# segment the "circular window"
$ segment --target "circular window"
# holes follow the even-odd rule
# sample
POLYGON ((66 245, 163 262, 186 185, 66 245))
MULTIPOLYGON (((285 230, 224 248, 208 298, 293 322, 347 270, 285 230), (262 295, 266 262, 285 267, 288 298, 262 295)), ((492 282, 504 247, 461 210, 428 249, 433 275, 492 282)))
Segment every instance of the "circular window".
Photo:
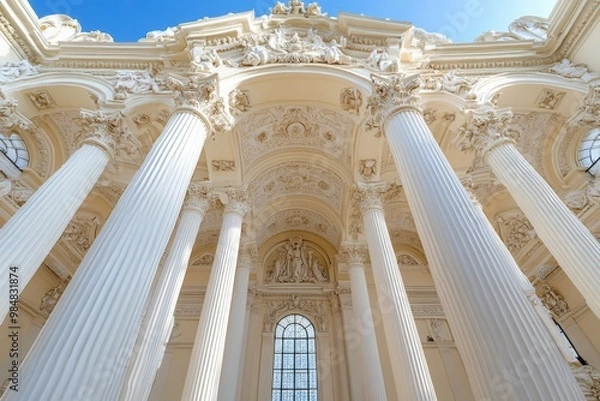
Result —
POLYGON ((580 145, 577 156, 579 165, 586 168, 588 173, 595 176, 600 172, 600 126, 589 131, 583 139, 580 145))

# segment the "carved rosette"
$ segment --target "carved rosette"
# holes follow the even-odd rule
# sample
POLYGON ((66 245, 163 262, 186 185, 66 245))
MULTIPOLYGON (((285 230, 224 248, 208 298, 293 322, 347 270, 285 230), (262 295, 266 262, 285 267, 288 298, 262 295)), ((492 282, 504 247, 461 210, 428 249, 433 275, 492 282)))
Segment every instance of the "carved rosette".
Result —
POLYGON ((462 151, 472 150, 476 152, 478 157, 484 157, 487 152, 499 145, 506 143, 516 143, 520 136, 520 131, 512 123, 513 113, 508 111, 499 111, 492 109, 480 110, 482 111, 470 110, 466 112, 471 117, 469 122, 462 127, 454 141, 455 145, 462 151))
POLYGON ((383 198, 388 188, 387 183, 383 182, 373 184, 357 183, 355 192, 354 193, 354 199, 358 204, 362 213, 366 212, 367 210, 376 209, 383 210, 384 200, 383 198))
POLYGON ((243 216, 249 211, 250 207, 249 197, 247 191, 240 189, 228 188, 219 194, 219 198, 221 202, 224 206, 224 213, 230 213, 228 212, 236 213, 243 216))
POLYGON ((418 75, 406 76, 396 75, 385 77, 372 74, 371 77, 373 90, 368 99, 367 108, 369 115, 365 124, 367 130, 378 130, 377 136, 384 134, 384 126, 387 119, 394 113, 403 108, 410 108, 419 109, 421 102, 418 95, 421 85, 421 80, 418 75))
POLYGON ((209 184, 191 183, 188 189, 185 201, 184 202, 183 209, 189 209, 197 211, 204 216, 210 207, 211 201, 211 189, 209 184))
POLYGON ((350 265, 358 264, 363 265, 367 262, 369 258, 368 249, 365 244, 349 243, 342 246, 341 260, 346 262, 350 265))
POLYGON ((126 126, 124 117, 120 111, 112 112, 101 110, 81 110, 81 117, 76 119, 82 130, 78 134, 80 144, 91 144, 99 147, 105 151, 111 158, 115 156, 116 151, 122 138, 129 135, 129 131, 126 126))
POLYGON ((222 132, 229 131, 233 125, 233 120, 229 112, 229 108, 226 103, 218 94, 218 87, 216 79, 201 79, 197 77, 193 77, 184 82, 171 78, 168 83, 170 88, 173 91, 176 107, 181 108, 192 108, 201 115, 209 125, 212 132, 222 132))

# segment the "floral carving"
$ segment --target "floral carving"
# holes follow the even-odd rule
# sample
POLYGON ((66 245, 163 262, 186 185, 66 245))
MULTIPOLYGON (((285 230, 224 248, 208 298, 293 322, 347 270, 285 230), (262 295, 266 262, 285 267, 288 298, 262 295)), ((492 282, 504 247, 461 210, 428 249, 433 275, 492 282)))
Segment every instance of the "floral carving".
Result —
POLYGON ((224 190, 218 192, 218 196, 220 201, 224 206, 224 213, 235 213, 244 216, 250 208, 249 198, 246 190, 242 189, 238 189, 229 187, 224 190))
POLYGON ((231 171, 235 170, 235 161, 231 160, 213 160, 211 164, 214 170, 223 172, 226 171, 231 171))
POLYGON ((551 312, 557 316, 560 317, 567 313, 569 309, 568 305, 563 296, 551 287, 545 284, 542 287, 542 292, 540 298, 545 307, 551 312))
POLYGON ((247 112, 251 108, 251 104, 249 96, 249 90, 233 89, 229 94, 229 105, 233 112, 247 112))
POLYGON ((31 128, 31 123, 27 120, 17 114, 17 109, 18 103, 16 99, 12 98, 7 98, 1 90, 0 93, 0 132, 6 132, 16 130, 27 130, 31 128))
POLYGON ((213 79, 203 80, 197 77, 193 77, 185 81, 181 81, 174 78, 169 79, 168 83, 174 94, 175 98, 175 102, 178 107, 189 107, 197 109, 206 119, 209 124, 211 129, 218 132, 225 132, 231 129, 233 121, 224 100, 218 96, 217 80, 213 79))
POLYGON ((460 128, 457 136, 454 141, 455 145, 462 151, 473 150, 477 153, 478 157, 483 156, 487 152, 496 146, 503 143, 515 143, 520 136, 520 132, 512 123, 513 114, 508 111, 497 111, 493 109, 489 109, 479 111, 469 110, 470 121, 460 128))
POLYGON ((367 103, 368 117, 366 124, 367 130, 378 130, 377 136, 384 134, 383 125, 387 118, 397 109, 401 107, 419 107, 420 101, 418 94, 421 84, 421 80, 418 75, 408 76, 398 76, 396 75, 388 77, 378 76, 373 74, 371 77, 373 89, 367 103))
POLYGON ((270 267, 265 281, 273 283, 287 283, 291 282, 298 283, 316 283, 329 281, 327 271, 319 262, 315 251, 308 246, 300 236, 293 236, 288 241, 277 249, 277 257, 270 267))
POLYGON ((82 130, 78 134, 79 140, 81 144, 90 144, 98 146, 104 150, 112 158, 118 149, 129 148, 129 153, 134 153, 135 149, 139 149, 139 142, 135 143, 136 139, 127 128, 124 117, 119 111, 115 112, 100 110, 93 111, 87 110, 81 110, 81 117, 76 120, 82 130), (128 138, 130 147, 128 146, 128 142, 123 139, 128 138))
POLYGON ((365 244, 355 243, 345 243, 342 247, 342 251, 340 256, 340 260, 345 262, 350 265, 355 264, 359 264, 363 265, 369 261, 369 255, 367 246, 365 244))
POLYGON ((51 108, 56 106, 55 102, 47 90, 37 90, 39 91, 26 93, 29 99, 38 110, 42 110, 51 108))
POLYGON ((342 109, 351 113, 358 115, 363 102, 362 94, 358 88, 343 88, 340 94, 340 105, 342 109))
POLYGON ((377 161, 374 159, 365 159, 359 161, 359 172, 362 177, 368 180, 374 179, 377 174, 377 161))
POLYGON ((383 196, 388 188, 388 183, 382 182, 371 184, 357 183, 354 193, 354 200, 358 205, 363 213, 368 210, 373 209, 378 209, 383 210, 383 196))
POLYGON ((210 184, 202 183, 191 183, 188 189, 184 203, 183 208, 196 210, 203 215, 207 212, 210 207, 211 203, 211 189, 210 184))
POLYGON ((326 312, 325 303, 327 301, 308 299, 298 295, 292 294, 291 299, 284 301, 273 301, 267 302, 266 306, 264 326, 264 330, 269 331, 273 330, 277 322, 285 313, 297 311, 304 312, 312 318, 316 324, 317 331, 326 331, 328 327, 328 317, 326 312))
POLYGON ((192 70, 195 72, 211 72, 224 64, 220 57, 217 53, 215 49, 206 50, 203 46, 196 46, 191 49, 190 53, 192 70))

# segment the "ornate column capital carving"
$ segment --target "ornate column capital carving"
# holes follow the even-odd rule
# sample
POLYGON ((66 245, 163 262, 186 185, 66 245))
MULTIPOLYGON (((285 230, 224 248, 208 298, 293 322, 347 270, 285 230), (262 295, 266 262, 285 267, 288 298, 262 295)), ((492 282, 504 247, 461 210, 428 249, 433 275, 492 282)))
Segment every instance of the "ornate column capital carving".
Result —
POLYGON ((0 89, 0 131, 5 131, 18 129, 23 130, 29 130, 32 124, 24 118, 18 115, 17 110, 18 103, 16 99, 7 97, 0 89))
POLYGON ((513 113, 507 110, 499 110, 491 109, 471 110, 467 110, 466 114, 470 116, 470 121, 460 128, 457 136, 454 141, 455 145, 462 151, 472 150, 476 152, 478 157, 484 157, 486 153, 501 144, 508 143, 515 143, 520 136, 520 130, 512 124, 513 113))
POLYGON ((358 204, 362 213, 368 210, 375 209, 383 210, 384 202, 384 195, 388 188, 387 183, 381 182, 370 184, 358 182, 356 185, 356 189, 354 193, 354 199, 358 204))
POLYGON ((350 265, 360 264, 364 266, 364 265, 369 259, 368 249, 366 244, 358 243, 343 243, 342 246, 342 251, 340 257, 340 261, 346 262, 350 265))
POLYGON ((569 123, 573 126, 578 127, 597 124, 600 119, 600 83, 595 83, 594 85, 590 85, 587 96, 583 100, 579 108, 579 112, 575 116, 569 123))
POLYGON ((384 127, 386 122, 389 117, 399 110, 405 108, 411 108, 419 110, 420 102, 420 98, 418 95, 422 82, 420 76, 416 75, 408 76, 400 75, 396 75, 384 77, 373 74, 371 75, 372 85, 372 93, 369 97, 367 103, 367 108, 369 115, 365 125, 367 130, 378 130, 377 136, 384 134, 384 127))
POLYGON ((176 107, 182 109, 190 109, 199 114, 205 121, 212 131, 211 135, 214 135, 214 131, 219 132, 229 131, 233 125, 233 120, 229 112, 229 108, 225 101, 218 94, 218 84, 215 78, 204 79, 194 76, 183 82, 172 77, 168 81, 170 89, 173 91, 176 107))
POLYGON ((211 185, 208 183, 191 183, 187 191, 186 198, 184 202, 183 209, 187 209, 197 211, 204 216, 210 207, 211 201, 211 185))
POLYGON ((114 157, 118 147, 123 137, 128 137, 130 133, 126 125, 124 117, 120 111, 93 110, 81 110, 81 117, 76 119, 81 128, 78 137, 80 144, 89 144, 97 146, 104 150, 111 158, 114 157))
POLYGON ((225 190, 218 192, 219 199, 224 206, 224 213, 236 213, 242 216, 244 216, 250 208, 249 196, 245 189, 233 188, 226 188, 225 190))

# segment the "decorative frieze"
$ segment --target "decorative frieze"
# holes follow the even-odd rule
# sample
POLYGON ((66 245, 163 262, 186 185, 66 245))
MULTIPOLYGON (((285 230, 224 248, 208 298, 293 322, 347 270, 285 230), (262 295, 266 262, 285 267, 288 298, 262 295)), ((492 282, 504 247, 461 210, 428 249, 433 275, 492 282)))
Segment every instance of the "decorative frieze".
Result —
POLYGON ((115 95, 114 96, 115 100, 123 101, 130 95, 170 93, 166 77, 155 74, 155 72, 147 70, 136 71, 128 70, 124 70, 122 71, 117 71, 116 75, 111 79, 114 84, 115 95))
POLYGON ((312 318, 318 331, 323 332, 328 330, 328 316, 326 310, 326 305, 329 301, 311 299, 300 295, 292 294, 291 299, 276 301, 267 301, 265 313, 264 326, 264 331, 273 331, 275 326, 279 319, 287 313, 298 312, 303 312, 312 318))
POLYGON ((70 280, 70 276, 69 278, 64 279, 55 287, 46 292, 41 301, 39 309, 47 318, 50 315, 58 302, 70 280))
POLYGON ((437 92, 446 92, 461 97, 466 100, 477 100, 477 95, 473 89, 475 84, 477 83, 477 79, 468 78, 462 75, 460 70, 453 71, 450 71, 439 77, 428 77, 425 81, 422 89, 437 92))
POLYGON ((28 60, 23 60, 16 62, 10 62, 6 63, 0 67, 0 84, 5 84, 17 79, 20 78, 38 74, 37 68, 31 65, 28 60))

